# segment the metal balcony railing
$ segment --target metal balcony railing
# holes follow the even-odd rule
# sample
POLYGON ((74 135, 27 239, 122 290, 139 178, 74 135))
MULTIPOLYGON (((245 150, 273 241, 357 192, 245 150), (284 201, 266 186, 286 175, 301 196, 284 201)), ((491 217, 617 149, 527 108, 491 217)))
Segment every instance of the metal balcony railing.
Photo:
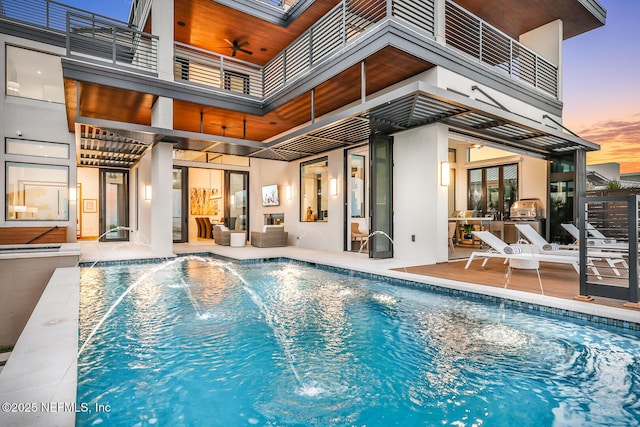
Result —
MULTIPOLYGON (((378 24, 389 19, 406 24, 425 37, 435 37, 435 0, 343 0, 263 67, 175 42, 174 68, 176 80, 233 91, 258 97, 268 98, 331 58, 364 34, 373 31, 378 24)), ((137 30, 124 23, 49 0, 2 0, 0 17, 28 23, 67 34, 67 52, 69 56, 108 62, 120 68, 133 68, 139 71, 155 73, 157 68, 157 37, 137 30)), ((445 10, 445 44, 510 77, 526 83, 557 98, 558 94, 558 67, 454 3, 447 0, 445 10)), ((142 16, 146 0, 139 0, 141 10, 135 12, 142 16)))
POLYGON ((110 63, 112 66, 154 74, 157 72, 157 54, 158 36, 148 34, 127 26, 123 26, 82 13, 67 12, 66 31, 67 37, 66 42, 67 56, 87 60, 110 63))
POLYGON ((446 45, 454 48, 471 56, 495 70, 508 75, 513 78, 529 84, 557 98, 558 94, 558 67, 536 54, 526 47, 449 0, 447 0, 445 14, 445 33, 446 45))
POLYGON ((0 18, 9 19, 64 34, 66 30, 66 16, 68 12, 82 13, 96 19, 99 19, 121 25, 127 26, 127 22, 123 22, 101 15, 97 14, 50 0, 2 0, 0 3, 0 18))
POLYGON ((258 97, 262 97, 262 67, 231 57, 211 52, 175 41, 174 48, 174 76, 176 80, 219 89, 224 89, 258 97))
POLYGON ((391 16, 410 23, 430 35, 434 35, 434 0, 426 0, 418 2, 409 0, 344 0, 300 36, 282 52, 275 57, 264 67, 263 84, 263 92, 265 97, 272 95, 287 84, 307 73, 314 67, 329 59, 348 44, 378 23, 391 16))

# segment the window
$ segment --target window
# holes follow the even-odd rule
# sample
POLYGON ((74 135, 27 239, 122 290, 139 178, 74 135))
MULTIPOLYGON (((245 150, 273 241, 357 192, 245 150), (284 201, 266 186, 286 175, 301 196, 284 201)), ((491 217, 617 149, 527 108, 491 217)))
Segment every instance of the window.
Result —
POLYGON ((303 222, 327 221, 328 215, 328 158, 324 157, 307 162, 301 164, 301 181, 300 186, 301 190, 300 205, 300 220, 303 222))
POLYGON ((36 141, 15 139, 7 137, 5 150, 7 154, 12 154, 33 156, 65 159, 69 159, 69 145, 66 144, 36 141))
POLYGON ((240 93, 249 94, 250 92, 249 80, 249 76, 245 74, 234 72, 229 71, 225 71, 224 76, 224 88, 228 90, 240 93))
POLYGON ((511 164, 468 170, 468 187, 469 191, 468 204, 469 209, 475 210, 480 216, 491 215, 495 215, 508 216, 510 207, 517 199, 518 177, 518 168, 517 164, 511 164))
POLYGON ((69 168, 65 166, 46 165, 6 162, 6 206, 5 219, 10 220, 56 220, 67 221, 69 217, 69 168))
POLYGON ((351 218, 365 218, 365 156, 361 155, 357 155, 353 154, 351 158, 350 175, 351 173, 350 187, 351 201, 350 199, 351 211, 351 218))
POLYGON ((60 57, 53 55, 8 45, 6 45, 6 95, 35 99, 58 103, 65 103, 63 81, 60 57))

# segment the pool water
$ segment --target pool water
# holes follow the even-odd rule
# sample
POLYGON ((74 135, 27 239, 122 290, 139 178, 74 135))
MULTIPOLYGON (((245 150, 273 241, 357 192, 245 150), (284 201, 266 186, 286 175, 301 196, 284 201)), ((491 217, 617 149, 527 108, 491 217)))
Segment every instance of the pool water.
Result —
POLYGON ((92 336, 78 360, 78 403, 108 405, 109 411, 77 413, 77 425, 158 426, 542 426, 640 426, 640 341, 637 333, 502 307, 498 304, 464 299, 288 262, 241 265, 192 257, 165 265, 132 265, 85 269, 81 284, 80 345, 92 336), (99 324, 111 307, 113 311, 99 324))

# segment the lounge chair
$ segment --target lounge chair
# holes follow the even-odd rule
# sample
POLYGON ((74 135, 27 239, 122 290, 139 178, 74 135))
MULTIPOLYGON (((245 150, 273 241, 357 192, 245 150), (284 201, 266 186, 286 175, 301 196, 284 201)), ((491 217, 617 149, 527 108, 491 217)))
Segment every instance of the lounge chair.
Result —
POLYGON ((554 243, 550 243, 543 237, 529 224, 515 224, 517 229, 525 238, 528 242, 539 247, 540 253, 543 253, 555 255, 564 255, 575 256, 577 253, 578 245, 559 245, 554 243))
POLYGON ((628 251, 628 244, 624 242, 617 241, 614 239, 608 237, 603 234, 589 222, 586 222, 585 227, 587 233, 591 235, 592 240, 595 242, 595 246, 603 249, 607 249, 624 251, 628 251))
MULTIPOLYGON (((540 253, 551 255, 564 255, 566 256, 577 255, 576 250, 572 249, 565 250, 560 248, 567 246, 562 246, 548 242, 528 224, 515 224, 518 231, 523 234, 528 241, 540 248, 540 253)), ((588 261, 589 265, 593 265, 594 260, 604 259, 616 275, 620 277, 620 273, 616 265, 620 264, 621 268, 628 269, 628 265, 620 253, 597 250, 601 247, 596 244, 595 248, 588 247, 588 261)), ((569 245, 574 247, 578 249, 577 245, 569 245)))
POLYGON ((468 269, 472 261, 477 258, 484 258, 482 266, 486 265, 487 261, 491 258, 501 258, 509 261, 514 259, 521 260, 535 260, 553 263, 562 263, 572 265, 577 272, 579 272, 579 257, 577 253, 574 255, 552 255, 541 253, 535 253, 533 251, 524 254, 521 247, 517 246, 511 246, 493 234, 487 231, 474 231, 473 234, 479 238, 491 248, 487 251, 477 251, 472 253, 464 268, 468 269))
MULTIPOLYGON (((591 247, 596 247, 599 249, 624 251, 629 249, 627 243, 617 242, 613 239, 607 238, 590 224, 587 222, 586 230, 592 237, 587 239, 587 245, 591 247)), ((560 225, 575 239, 576 245, 579 240, 579 229, 574 225, 570 223, 562 224, 560 225)))
MULTIPOLYGON (((588 251, 589 257, 604 258, 617 276, 621 276, 615 264, 620 264, 621 267, 628 270, 629 266, 623 257, 623 251, 628 250, 628 246, 624 243, 615 242, 606 244, 601 240, 591 239, 587 239, 588 251)), ((560 225, 576 240, 574 241, 579 242, 579 231, 577 227, 570 223, 560 225)), ((587 226, 587 232, 589 229, 587 226)))

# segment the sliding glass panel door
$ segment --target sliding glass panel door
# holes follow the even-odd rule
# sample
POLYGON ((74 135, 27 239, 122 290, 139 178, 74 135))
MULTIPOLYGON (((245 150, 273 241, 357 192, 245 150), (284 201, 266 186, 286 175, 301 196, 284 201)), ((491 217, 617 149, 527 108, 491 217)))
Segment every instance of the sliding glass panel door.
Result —
POLYGON ((226 199, 225 206, 225 221, 230 229, 241 230, 245 231, 249 229, 248 218, 248 172, 242 172, 226 171, 225 184, 226 185, 225 194, 226 199))
POLYGON ((391 240, 393 236, 393 195, 392 191, 393 185, 392 177, 393 171, 393 138, 388 136, 375 135, 371 137, 370 147, 371 169, 370 173, 371 181, 371 189, 370 198, 371 232, 376 233, 369 241, 369 257, 374 258, 393 258, 393 246, 391 240))
POLYGON ((100 210, 100 216, 99 229, 101 238, 100 241, 128 241, 129 237, 129 218, 128 209, 129 205, 128 188, 128 171, 112 170, 100 169, 100 198, 99 202, 100 210))
POLYGON ((172 195, 173 199, 172 216, 173 238, 174 243, 188 242, 188 193, 187 189, 188 177, 188 167, 174 167, 172 179, 172 195))

